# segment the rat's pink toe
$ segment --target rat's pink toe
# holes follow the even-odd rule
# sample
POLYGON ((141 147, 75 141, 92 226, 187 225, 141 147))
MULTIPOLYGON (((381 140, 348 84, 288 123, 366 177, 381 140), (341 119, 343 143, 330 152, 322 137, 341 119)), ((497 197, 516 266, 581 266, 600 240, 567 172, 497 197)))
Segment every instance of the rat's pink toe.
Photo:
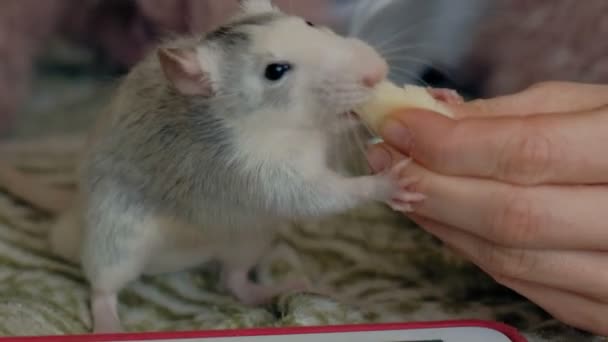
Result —
POLYGON ((413 211, 411 204, 405 203, 398 201, 393 200, 388 203, 389 207, 394 210, 398 212, 407 213, 409 213, 413 211))
POLYGON ((436 100, 450 104, 461 104, 465 102, 463 97, 454 90, 450 89, 440 88, 428 88, 428 91, 436 100))
POLYGON ((428 198, 427 197, 427 196, 423 194, 419 193, 404 192, 400 194, 399 194, 396 199, 407 203, 420 202, 428 198))
POLYGON ((401 161, 394 165, 390 170, 390 174, 398 180, 401 176, 402 172, 409 166, 411 162, 410 158, 401 161))

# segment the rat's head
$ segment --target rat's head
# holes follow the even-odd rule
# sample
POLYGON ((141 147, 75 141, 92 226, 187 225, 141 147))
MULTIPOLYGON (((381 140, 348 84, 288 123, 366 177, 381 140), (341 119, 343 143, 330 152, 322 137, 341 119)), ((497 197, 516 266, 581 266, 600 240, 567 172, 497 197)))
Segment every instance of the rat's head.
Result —
POLYGON ((269 0, 241 0, 241 10, 231 21, 207 34, 193 46, 159 49, 159 56, 163 70, 170 83, 183 95, 205 98, 229 119, 236 120, 243 117, 253 117, 260 119, 259 115, 264 115, 275 124, 296 126, 313 124, 317 126, 339 118, 364 101, 372 88, 386 77, 388 67, 386 62, 368 45, 356 39, 344 38, 323 27, 319 27, 298 17, 287 15, 273 6, 269 0))

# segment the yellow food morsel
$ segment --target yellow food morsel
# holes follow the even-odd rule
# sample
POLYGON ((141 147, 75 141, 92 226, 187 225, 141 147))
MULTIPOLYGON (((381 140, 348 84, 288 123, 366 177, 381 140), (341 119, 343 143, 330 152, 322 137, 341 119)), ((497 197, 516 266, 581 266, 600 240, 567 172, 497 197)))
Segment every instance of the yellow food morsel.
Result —
POLYGON ((372 94, 371 98, 362 105, 355 109, 360 118, 373 130, 377 132, 384 118, 391 113, 397 110, 409 108, 419 108, 434 111, 449 117, 453 117, 447 108, 429 94, 426 88, 412 85, 407 85, 403 87, 398 87, 393 82, 385 81, 376 86, 372 94))

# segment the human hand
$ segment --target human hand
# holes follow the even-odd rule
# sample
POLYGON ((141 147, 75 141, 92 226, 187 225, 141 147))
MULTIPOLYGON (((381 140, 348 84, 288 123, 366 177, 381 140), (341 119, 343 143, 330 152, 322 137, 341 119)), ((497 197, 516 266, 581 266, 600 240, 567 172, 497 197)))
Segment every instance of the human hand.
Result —
POLYGON ((373 169, 378 172, 408 156, 414 161, 402 173, 403 177, 415 180, 412 191, 425 194, 428 198, 413 205, 410 217, 422 227, 440 239, 449 247, 470 260, 500 283, 515 290, 567 324, 599 334, 608 335, 608 153, 608 86, 553 82, 540 84, 514 95, 450 106, 455 113, 457 121, 426 111, 411 111, 396 113, 383 127, 382 133, 385 143, 374 146, 369 152, 368 158, 373 169))

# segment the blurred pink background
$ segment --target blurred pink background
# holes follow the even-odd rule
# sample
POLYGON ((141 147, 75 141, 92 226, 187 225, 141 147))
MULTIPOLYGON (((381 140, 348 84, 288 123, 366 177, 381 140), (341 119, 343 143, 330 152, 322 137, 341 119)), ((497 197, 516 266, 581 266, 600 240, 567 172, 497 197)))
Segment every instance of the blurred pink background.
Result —
MULTIPOLYGON (((159 36, 166 32, 196 32, 208 30, 222 21, 236 8, 236 1, 195 0, 1 0, 0 5, 0 132, 8 127, 29 94, 34 60, 44 50, 49 39, 59 35, 101 53, 108 62, 126 68, 134 64, 159 36)), ((608 0, 554 0, 550 1, 528 0, 496 0, 494 10, 479 27, 479 34, 471 38, 476 44, 461 69, 461 79, 477 87, 481 95, 488 96, 516 91, 538 81, 559 79, 592 82, 608 82, 608 61, 604 57, 608 52, 608 22, 605 18, 608 13, 608 0)), ((319 0, 298 1, 294 0, 275 0, 276 4, 288 11, 318 22, 327 22, 327 1, 319 0)))

